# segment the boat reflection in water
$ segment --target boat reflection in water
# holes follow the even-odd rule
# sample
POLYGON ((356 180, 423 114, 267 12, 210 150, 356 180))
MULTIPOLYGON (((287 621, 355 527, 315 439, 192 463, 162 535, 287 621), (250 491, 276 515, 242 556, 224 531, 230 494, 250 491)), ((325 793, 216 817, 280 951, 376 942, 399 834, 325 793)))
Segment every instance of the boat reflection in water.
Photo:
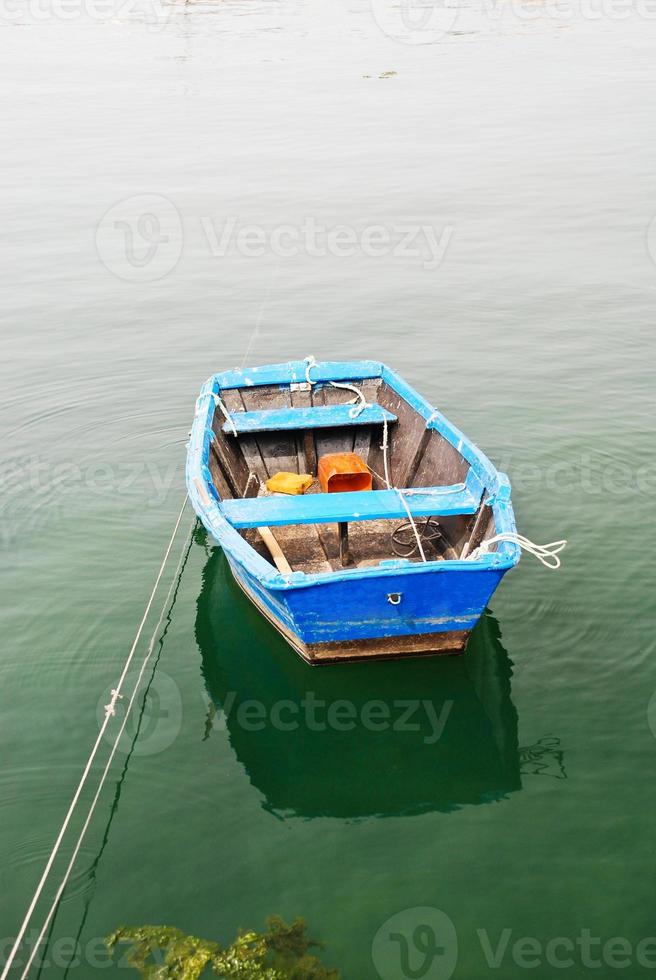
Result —
POLYGON ((498 800, 521 788, 516 711, 510 697, 511 663, 501 643, 497 621, 487 613, 475 631, 464 656, 329 665, 318 670, 290 655, 286 642, 254 610, 234 582, 221 550, 213 549, 205 567, 195 626, 210 703, 205 737, 212 737, 214 727, 226 728, 234 752, 265 799, 264 807, 280 816, 354 818, 417 814, 498 800))

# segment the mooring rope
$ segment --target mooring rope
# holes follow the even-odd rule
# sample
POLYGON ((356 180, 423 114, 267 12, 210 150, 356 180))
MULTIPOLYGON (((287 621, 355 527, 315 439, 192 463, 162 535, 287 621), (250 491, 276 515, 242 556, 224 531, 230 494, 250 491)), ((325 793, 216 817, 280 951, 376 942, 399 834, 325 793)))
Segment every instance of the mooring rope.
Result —
POLYGON ((158 633, 172 594, 177 585, 195 525, 193 521, 181 552, 180 558, 156 625, 150 641, 120 727, 115 739, 86 819, 80 833, 65 873, 31 953, 20 980, 25 980, 38 950, 55 913, 68 882, 106 780, 133 705, 137 697, 146 668, 154 650, 155 642, 158 633))
MULTIPOLYGON (((390 475, 388 424, 387 415, 381 405, 383 428, 383 441, 381 447, 383 453, 384 475, 384 481, 388 489, 396 492, 406 513, 414 534, 420 556, 423 562, 427 561, 418 530, 402 489, 392 486, 390 475)), ((331 387, 345 389, 354 392, 360 401, 350 410, 349 415, 355 419, 363 409, 371 406, 366 400, 363 392, 356 385, 329 381, 331 387)), ((316 358, 312 355, 308 355, 305 359, 306 367, 306 382, 311 386, 316 383, 311 379, 310 374, 311 369, 317 366, 316 358)))
POLYGON ((236 438, 238 434, 235 422, 232 416, 229 412, 218 393, 210 392, 212 398, 213 398, 215 406, 218 406, 232 430, 233 434, 236 438))
MULTIPOLYGON (((186 494, 168 544, 150 596, 117 686, 112 690, 109 704, 105 706, 105 717, 82 774, 81 778, 30 904, 3 969, 0 980, 6 980, 62 843, 62 841, 87 779, 110 719, 115 715, 117 700, 124 698, 121 689, 151 608, 185 510, 188 498, 186 494)), ((123 732, 147 663, 152 653, 154 638, 161 623, 163 612, 168 601, 167 596, 138 678, 127 706, 124 719, 112 747, 111 753, 70 861, 38 939, 34 946, 20 980, 27 976, 39 947, 65 888, 87 829, 89 825, 121 736, 123 732)), ((258 314, 257 320, 242 360, 243 367, 259 330, 272 287, 277 278, 280 261, 275 268, 258 314)), ((236 427, 220 397, 214 393, 210 392, 216 406, 220 408, 236 435, 236 427)), ((180 561, 173 581, 179 573, 180 561)), ((195 525, 195 520, 190 529, 191 534, 195 525)))
MULTIPOLYGON (((349 411, 349 417, 356 418, 366 408, 371 407, 370 403, 368 403, 364 394, 360 388, 353 384, 342 382, 329 381, 330 386, 334 388, 353 392, 359 400, 349 411)), ((313 355, 309 355, 304 359, 306 364, 306 382, 311 386, 316 383, 310 378, 310 370, 318 365, 316 359, 313 355)))
POLYGON ((427 559, 423 547, 420 535, 414 519, 402 489, 392 486, 390 476, 390 469, 388 457, 389 451, 388 425, 386 415, 384 413, 383 418, 383 441, 381 447, 383 454, 385 481, 388 489, 394 489, 405 510, 414 535, 417 546, 422 562, 427 563, 427 559))
MULTIPOLYGON (((430 495, 450 494, 467 488, 463 481, 448 488, 400 488, 393 486, 390 474, 388 423, 385 411, 381 405, 383 429, 383 440, 380 448, 383 454, 384 476, 383 481, 388 489, 396 492, 405 510, 416 541, 418 551, 423 562, 428 563, 422 544, 421 537, 405 497, 419 494, 430 495)), ((492 545, 505 541, 516 544, 523 550, 533 555, 546 567, 556 570, 560 568, 561 562, 558 555, 567 544, 567 540, 562 540, 543 545, 538 545, 519 533, 506 532, 487 539, 466 556, 466 560, 474 560, 487 554, 492 545)), ((329 381, 332 386, 353 391, 360 400, 350 414, 355 418, 365 407, 371 407, 363 393, 356 385, 329 381)), ((304 359, 306 364, 306 381, 311 386, 317 383, 310 378, 310 370, 318 365, 314 355, 309 355, 304 359)), ((435 409, 426 421, 427 428, 441 413, 435 409)), ((368 465, 369 470, 380 480, 380 475, 368 465)))
MULTIPOLYGON (((75 792, 41 877, 1 974, 0 980, 6 980, 60 848, 67 829, 89 775, 93 763, 110 720, 114 716, 117 701, 123 698, 122 688, 168 560, 187 502, 186 494, 159 569, 156 579, 116 688, 112 690, 109 704, 105 706, 105 716, 75 792)), ((37 941, 33 946, 29 959, 21 976, 21 980, 27 976, 49 923, 65 888, 88 827, 130 712, 147 663, 154 646, 151 640, 140 674, 127 706, 122 724, 113 744, 110 756, 104 770, 86 820, 79 835, 72 857, 37 941)), ((161 622, 161 614, 155 633, 161 622)))
POLYGON ((474 560, 488 553, 490 547, 496 543, 507 542, 516 544, 523 550, 537 558, 544 566, 555 570, 560 569, 561 561, 558 555, 564 549, 568 542, 564 539, 543 545, 536 544, 522 534, 510 532, 505 532, 485 540, 467 556, 466 560, 474 560))
MULTIPOLYGON (((147 701, 163 652, 163 645, 172 622, 172 615, 177 599, 182 579, 193 544, 193 535, 197 522, 193 520, 175 573, 165 601, 162 607, 162 613, 151 638, 152 651, 148 669, 148 678, 138 696, 138 712, 134 726, 134 733, 130 732, 131 744, 125 754, 120 773, 115 785, 113 799, 109 807, 109 815, 102 834, 101 845, 87 872, 89 882, 96 879, 99 865, 110 839, 110 830, 117 812, 122 790, 136 745, 140 737, 145 714, 147 701), (163 619, 166 623, 161 630, 163 619)), ((94 892, 89 886, 85 899, 85 905, 77 932, 74 938, 74 949, 76 949, 86 923, 94 892)), ((42 956, 46 956, 58 910, 56 909, 48 927, 42 956)), ((62 980, 67 980, 71 970, 75 968, 77 961, 73 956, 66 965, 62 980)), ((41 962, 35 980, 39 980, 43 966, 41 962)))
POLYGON ((245 368, 247 360, 249 356, 254 342, 258 337, 265 309, 268 307, 271 291, 273 287, 277 282, 278 276, 280 269, 282 257, 279 256, 275 265, 264 296, 261 303, 256 321, 250 336, 241 361, 241 370, 245 368))

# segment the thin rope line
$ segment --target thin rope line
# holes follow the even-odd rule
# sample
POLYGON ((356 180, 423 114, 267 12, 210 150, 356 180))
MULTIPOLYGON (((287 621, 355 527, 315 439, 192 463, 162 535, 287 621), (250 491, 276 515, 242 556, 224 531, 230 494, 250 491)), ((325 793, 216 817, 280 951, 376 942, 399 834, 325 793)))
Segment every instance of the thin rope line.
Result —
POLYGON ((234 420, 229 412, 221 398, 217 393, 211 392, 212 397, 216 406, 220 408, 227 422, 231 428, 234 436, 237 436, 238 434, 234 420))
POLYGON ((427 559, 424 551, 419 533, 412 514, 405 498, 401 490, 397 489, 398 496, 406 512, 414 534, 416 542, 422 562, 426 563, 427 559))
POLYGON ((389 455, 389 442, 387 416, 383 413, 383 442, 381 447, 383 454, 385 481, 388 489, 394 489, 405 510, 415 538, 416 543, 422 562, 427 564, 427 560, 419 533, 411 511, 401 488, 393 487, 391 483, 389 455))
POLYGON ((268 285, 266 293, 261 304, 256 323, 250 337, 240 365, 241 369, 245 367, 247 358, 249 357, 252 346, 259 333, 259 329, 262 321, 264 310, 268 303, 272 287, 277 278, 280 267, 280 257, 277 262, 268 285))
MULTIPOLYGON (((427 560, 416 524, 408 504, 405 498, 403 489, 393 486, 390 471, 388 422, 385 411, 381 406, 383 429, 383 440, 381 448, 383 454, 384 474, 384 481, 388 489, 396 492, 406 513, 413 532, 422 562, 426 564, 427 560)), ((341 388, 355 392, 360 401, 350 412, 351 417, 356 417, 364 408, 369 406, 363 393, 356 385, 328 381, 335 388, 341 388)), ((309 355, 305 358, 306 370, 306 382, 311 386, 316 383, 310 376, 311 369, 318 366, 314 355, 309 355)))
MULTIPOLYGON (((78 785, 50 855, 4 967, 0 980, 6 980, 61 845, 64 836, 87 779, 110 718, 114 716, 117 701, 123 697, 121 690, 167 562, 189 497, 185 496, 149 599, 117 686, 112 692, 109 704, 105 706, 105 717, 78 785)), ((87 829, 89 825, 121 736, 123 732, 147 663, 152 653, 155 635, 159 627, 171 590, 169 590, 163 609, 125 713, 124 717, 86 820, 64 877, 20 980, 27 976, 37 951, 65 888, 87 829)), ((277 262, 259 311, 258 317, 242 359, 242 369, 258 334, 264 312, 274 282, 277 278, 280 262, 277 262)))
POLYGON ((124 730, 147 666, 155 646, 155 639, 160 628, 168 604, 179 575, 185 557, 188 541, 195 527, 193 522, 184 544, 178 564, 161 611, 160 616, 151 639, 121 725, 118 732, 100 780, 99 784, 62 881, 53 901, 41 931, 32 949, 31 955, 21 976, 21 980, 25 980, 29 972, 32 962, 46 932, 51 919, 55 912, 69 879, 83 841, 90 823, 124 730))
MULTIPOLYGON (((42 892, 83 789, 86 782, 99 747, 109 723, 110 718, 115 714, 115 706, 118 699, 122 697, 121 688, 130 665, 161 579, 178 530, 187 501, 186 494, 161 564, 150 596, 116 688, 112 692, 110 703, 105 708, 105 717, 58 835, 51 851, 50 855, 4 967, 0 980, 6 980, 26 931, 39 898, 42 892)), ((34 957, 35 946, 26 970, 23 974, 24 978, 34 957)))
MULTIPOLYGON (((89 876, 95 886, 96 873, 105 849, 109 841, 110 829, 118 808, 122 789, 141 730, 148 695, 152 686, 163 651, 164 642, 172 621, 172 615, 177 599, 181 581, 193 543, 193 533, 197 523, 194 519, 187 538, 182 560, 179 564, 166 600, 163 607, 165 609, 171 595, 171 589, 175 586, 166 616, 166 623, 157 642, 157 653, 152 665, 150 676, 144 689, 134 735, 119 778, 117 782, 108 820, 104 832, 100 849, 90 867, 89 876)), ((93 895, 87 897, 85 908, 75 939, 76 943, 79 942, 86 921, 93 895)), ((67 964, 62 980, 66 980, 75 963, 74 955, 67 964)), ((46 956, 50 940, 49 935, 44 948, 44 957, 46 956)), ((52 920, 49 932, 51 933, 57 917, 56 913, 52 920)), ((41 975, 41 967, 36 979, 41 975)), ((159 625, 152 636, 158 632, 159 625)))

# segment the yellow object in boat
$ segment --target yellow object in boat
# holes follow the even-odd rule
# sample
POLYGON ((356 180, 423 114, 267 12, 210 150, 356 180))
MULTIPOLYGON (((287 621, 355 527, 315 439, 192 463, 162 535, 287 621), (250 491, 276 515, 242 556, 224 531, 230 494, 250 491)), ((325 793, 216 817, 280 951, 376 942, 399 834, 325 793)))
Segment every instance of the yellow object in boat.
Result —
POLYGON ((270 479, 266 481, 266 488, 271 492, 282 493, 296 495, 304 493, 311 485, 313 481, 313 476, 281 471, 273 475, 270 479))

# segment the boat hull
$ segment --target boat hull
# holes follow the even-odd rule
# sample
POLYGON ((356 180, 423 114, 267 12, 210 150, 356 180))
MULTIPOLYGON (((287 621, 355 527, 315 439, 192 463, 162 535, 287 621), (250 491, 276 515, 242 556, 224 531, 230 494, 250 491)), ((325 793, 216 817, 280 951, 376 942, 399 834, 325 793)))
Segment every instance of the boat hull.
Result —
POLYGON ((228 561, 235 580, 260 613, 265 616, 304 660, 313 665, 351 661, 439 655, 452 655, 464 652, 471 632, 482 614, 503 573, 497 570, 452 572, 447 576, 435 570, 424 571, 418 567, 407 574, 379 574, 341 582, 317 584, 284 590, 266 588, 228 555, 228 561))

